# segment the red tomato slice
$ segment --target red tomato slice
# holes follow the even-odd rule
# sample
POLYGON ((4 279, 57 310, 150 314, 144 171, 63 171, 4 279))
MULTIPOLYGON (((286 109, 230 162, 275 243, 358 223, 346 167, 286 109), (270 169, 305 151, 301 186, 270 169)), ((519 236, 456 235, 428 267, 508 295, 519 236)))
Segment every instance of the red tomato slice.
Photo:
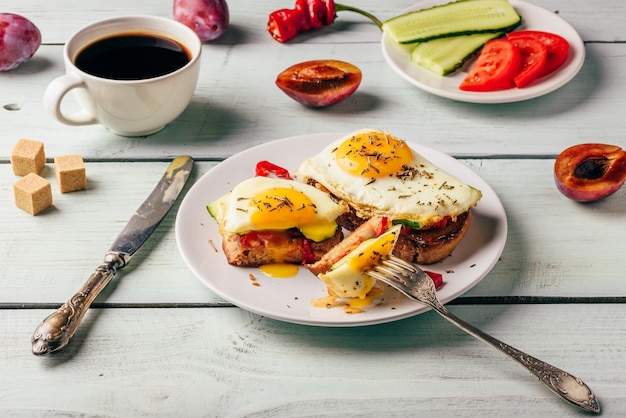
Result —
POLYGON ((495 39, 488 42, 484 45, 476 62, 458 88, 467 91, 492 91, 508 89, 514 86, 513 79, 520 69, 521 65, 521 54, 519 50, 511 41, 504 39, 495 39))
POLYGON ((520 71, 514 78, 514 84, 519 88, 523 88, 527 86, 540 76, 547 60, 547 48, 545 44, 539 40, 531 37, 521 37, 510 40, 519 49, 522 55, 522 62, 520 71))
POLYGON ((548 53, 546 63, 539 77, 542 77, 553 72, 562 66, 568 57, 569 48, 569 44, 566 39, 556 34, 547 32, 530 30, 523 30, 509 33, 506 35, 507 39, 512 40, 519 38, 530 37, 541 41, 546 45, 548 53))

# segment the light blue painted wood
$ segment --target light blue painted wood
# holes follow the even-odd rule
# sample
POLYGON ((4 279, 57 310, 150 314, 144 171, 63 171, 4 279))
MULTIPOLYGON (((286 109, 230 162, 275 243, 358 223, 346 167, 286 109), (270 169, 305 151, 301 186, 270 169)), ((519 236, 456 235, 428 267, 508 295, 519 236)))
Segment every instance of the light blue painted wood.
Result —
MULTIPOLYGON (((500 353, 461 332, 432 312, 391 324, 351 329, 323 328, 288 324, 262 318, 233 307, 202 309, 111 309, 90 311, 72 343, 53 357, 37 358, 30 354, 29 332, 46 312, 41 310, 0 311, 0 333, 11 343, 3 348, 0 364, 3 371, 0 381, 0 414, 11 416, 47 416, 51 415, 200 417, 285 416, 384 416, 401 417, 419 415, 442 417, 487 416, 585 416, 555 396, 533 376, 500 353)), ((581 305, 572 310, 560 305, 518 306, 451 306, 455 313, 498 337, 585 380, 600 398, 606 416, 619 416, 626 406, 625 358, 622 354, 624 305, 581 305)))
MULTIPOLYGON (((359 16, 342 12, 333 26, 279 45, 264 30, 269 12, 294 5, 292 0, 230 0, 231 28, 220 40, 203 45, 203 69, 193 102, 180 118, 157 135, 134 139, 118 137, 97 126, 74 128, 62 125, 45 115, 41 98, 49 81, 63 73, 62 45, 72 32, 93 20, 123 14, 171 15, 171 1, 11 1, 1 10, 29 16, 42 30, 44 44, 31 61, 13 72, 0 73, 0 255, 0 334, 4 339, 0 356, 0 416, 216 416, 487 416, 583 416, 554 396, 523 369, 431 313, 385 325, 347 329, 299 326, 262 318, 227 304, 198 281, 179 256, 174 233, 175 210, 96 302, 128 305, 91 310, 70 346, 49 358, 36 358, 30 352, 30 335, 51 309, 24 309, 64 302, 100 262, 108 246, 162 174, 170 157, 187 153, 199 159, 192 182, 234 153, 278 138, 320 132, 348 132, 367 126, 384 128, 401 137, 459 157, 490 184, 503 202, 509 220, 509 235, 503 255, 490 274, 464 297, 625 297, 623 242, 626 198, 625 188, 603 202, 583 206, 558 194, 551 175, 554 158, 562 149, 579 142, 605 142, 625 146, 622 120, 626 110, 626 41, 621 1, 547 0, 535 2, 569 21, 586 41, 587 59, 579 75, 561 90, 527 102, 493 106, 459 103, 421 92, 400 79, 382 59, 379 30, 359 16), (355 96, 332 108, 313 110, 298 105, 274 86, 275 75, 296 62, 321 58, 343 59, 359 66, 365 78, 355 96), (22 137, 44 141, 49 162, 41 174, 52 182, 55 207, 34 218, 14 207, 9 156, 14 143, 22 137), (51 158, 68 153, 80 153, 86 160, 89 190, 61 195, 56 186, 51 158), (144 304, 160 304, 167 308, 145 308, 144 304)), ((455 313, 510 344, 581 377, 597 392, 606 416, 619 416, 626 407, 623 352, 625 304, 473 304, 450 307, 455 313)), ((406 0, 364 0, 351 3, 385 19, 414 3, 406 0)))

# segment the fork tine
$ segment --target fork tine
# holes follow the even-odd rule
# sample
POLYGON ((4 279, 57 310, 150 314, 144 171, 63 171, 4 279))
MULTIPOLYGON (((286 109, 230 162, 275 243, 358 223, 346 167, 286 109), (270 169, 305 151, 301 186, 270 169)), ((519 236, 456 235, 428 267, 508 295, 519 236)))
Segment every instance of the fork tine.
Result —
POLYGON ((373 269, 372 270, 368 270, 364 273, 375 279, 380 280, 386 283, 388 283, 389 280, 386 275, 380 272, 373 269))
POLYGON ((431 278, 417 266, 403 260, 394 256, 392 256, 387 259, 383 260, 365 273, 376 279, 386 283, 412 298, 427 304, 437 303, 434 284, 431 278))
POLYGON ((415 273, 415 269, 402 263, 399 263, 394 260, 388 259, 383 261, 380 263, 390 270, 397 274, 404 275, 402 276, 407 276, 415 273))
POLYGON ((407 270, 413 272, 417 272, 417 268, 412 264, 398 257, 391 255, 388 259, 389 262, 394 263, 399 266, 401 266, 407 270))
POLYGON ((378 265, 364 273, 375 279, 383 282, 405 294, 410 297, 409 290, 409 284, 405 279, 406 276, 401 273, 392 270, 380 265, 378 265))
POLYGON ((384 264, 380 264, 373 267, 373 270, 385 275, 389 275, 396 276, 400 274, 404 273, 393 268, 393 266, 388 266, 384 264))
POLYGON ((412 272, 409 271, 401 267, 397 266, 392 263, 382 262, 383 263, 375 267, 375 269, 384 274, 391 276, 390 280, 399 281, 406 285, 411 279, 412 272))

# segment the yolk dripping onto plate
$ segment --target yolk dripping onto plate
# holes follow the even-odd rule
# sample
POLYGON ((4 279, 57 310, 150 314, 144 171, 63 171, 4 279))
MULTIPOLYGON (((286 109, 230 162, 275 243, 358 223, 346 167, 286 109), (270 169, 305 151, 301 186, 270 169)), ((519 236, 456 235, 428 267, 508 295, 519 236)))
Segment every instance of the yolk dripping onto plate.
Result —
POLYGON ((267 276, 275 278, 290 278, 296 276, 299 270, 299 266, 294 264, 280 263, 270 263, 259 267, 259 270, 267 276))

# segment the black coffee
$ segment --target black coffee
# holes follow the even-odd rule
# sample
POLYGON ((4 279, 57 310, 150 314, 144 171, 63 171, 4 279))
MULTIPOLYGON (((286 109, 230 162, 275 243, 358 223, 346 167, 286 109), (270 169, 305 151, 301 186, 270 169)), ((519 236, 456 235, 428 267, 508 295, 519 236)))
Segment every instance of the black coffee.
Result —
POLYGON ((138 80, 158 77, 175 71, 186 65, 190 60, 190 53, 180 44, 170 39, 154 35, 140 34, 125 34, 102 39, 89 45, 80 51, 75 61, 75 65, 84 72, 103 78, 121 80, 138 80))

